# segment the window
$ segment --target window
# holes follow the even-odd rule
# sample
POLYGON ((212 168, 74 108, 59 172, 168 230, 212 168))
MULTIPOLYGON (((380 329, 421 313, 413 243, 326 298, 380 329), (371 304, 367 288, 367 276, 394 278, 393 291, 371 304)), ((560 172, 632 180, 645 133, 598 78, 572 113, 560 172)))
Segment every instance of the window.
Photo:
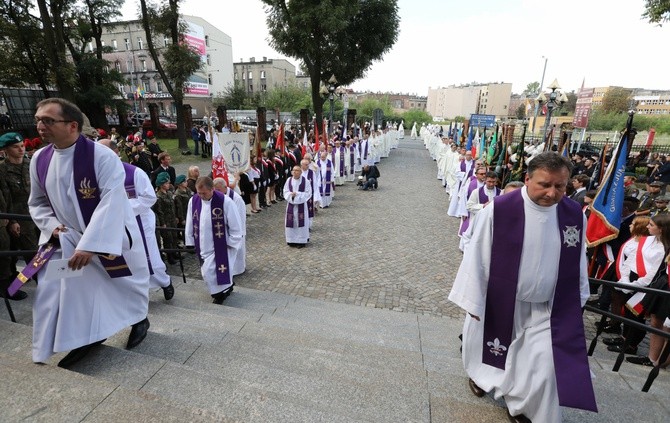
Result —
POLYGON ((209 39, 208 35, 205 35, 205 44, 208 48, 209 46, 209 39))
POLYGON ((118 49, 117 40, 115 39, 113 40, 112 41, 112 47, 114 51, 118 51, 118 49))
POLYGON ((247 91, 252 92, 253 92, 253 85, 250 84, 249 86, 249 90, 247 91))
POLYGON ((93 46, 92 42, 89 42, 88 44, 88 48, 89 52, 95 51, 93 50, 93 46))
POLYGON ((212 79, 212 74, 208 74, 208 84, 211 85, 213 84, 212 79))
POLYGON ((101 45, 104 49, 105 45, 105 41, 103 40, 101 40, 101 45))
POLYGON ((140 61, 141 71, 147 72, 146 60, 142 59, 140 61))
POLYGON ((156 90, 157 92, 161 92, 163 91, 162 86, 162 81, 156 81, 156 90))
POLYGON ((211 67, 211 59, 210 54, 207 54, 206 57, 206 61, 207 65, 210 65, 211 67))
POLYGON ((142 37, 137 37, 137 41, 138 49, 142 50, 143 48, 143 46, 142 37))
POLYGON ((166 36, 165 35, 163 40, 164 42, 164 47, 167 47, 169 44, 169 38, 166 36))
POLYGON ((133 62, 130 60, 128 60, 127 63, 127 70, 130 74, 131 73, 134 71, 133 66, 133 62))
POLYGON ((245 80, 246 78, 246 74, 243 70, 242 75, 242 80, 245 80))
POLYGON ((119 92, 123 94, 125 92, 124 85, 122 84, 118 84, 118 88, 119 92))
POLYGON ((252 80, 253 78, 252 71, 249 71, 248 74, 248 80, 252 80))
POLYGON ((261 91, 266 92, 267 90, 267 86, 266 84, 262 84, 261 87, 261 91))
POLYGON ((261 79, 265 79, 266 78, 266 74, 264 70, 261 70, 260 73, 260 77, 261 79))
POLYGON ((121 72, 121 68, 120 63, 121 62, 117 61, 115 63, 115 70, 119 72, 121 72))
POLYGON ((131 50, 132 46, 131 45, 130 39, 126 38, 127 39, 124 39, 126 50, 131 50))

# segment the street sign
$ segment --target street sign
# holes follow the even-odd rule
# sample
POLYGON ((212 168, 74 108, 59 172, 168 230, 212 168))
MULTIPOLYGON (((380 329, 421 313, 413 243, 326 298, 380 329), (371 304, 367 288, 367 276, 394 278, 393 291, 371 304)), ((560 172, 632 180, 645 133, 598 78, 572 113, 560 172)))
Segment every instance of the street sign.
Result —
POLYGON ((473 114, 471 114, 469 125, 472 127, 495 127, 495 115, 473 114))

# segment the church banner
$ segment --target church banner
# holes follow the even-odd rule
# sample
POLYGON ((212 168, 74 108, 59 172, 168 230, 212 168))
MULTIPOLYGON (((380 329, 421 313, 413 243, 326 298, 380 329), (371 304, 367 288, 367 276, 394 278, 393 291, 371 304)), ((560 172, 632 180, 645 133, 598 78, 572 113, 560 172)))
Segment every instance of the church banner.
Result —
POLYGON ((234 173, 245 170, 249 167, 250 161, 250 135, 246 132, 240 132, 238 133, 218 133, 218 143, 227 169, 229 173, 234 173))

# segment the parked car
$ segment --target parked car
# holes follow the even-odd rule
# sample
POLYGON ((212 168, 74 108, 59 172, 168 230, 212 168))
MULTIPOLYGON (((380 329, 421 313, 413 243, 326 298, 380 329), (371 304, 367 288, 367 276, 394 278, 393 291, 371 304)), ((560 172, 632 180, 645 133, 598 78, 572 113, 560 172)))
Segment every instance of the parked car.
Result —
MULTIPOLYGON (((169 119, 163 117, 159 117, 159 129, 171 130, 175 130, 177 129, 177 125, 169 120, 169 119)), ((152 123, 150 118, 144 120, 143 125, 142 123, 143 128, 150 129, 152 128, 152 123)))

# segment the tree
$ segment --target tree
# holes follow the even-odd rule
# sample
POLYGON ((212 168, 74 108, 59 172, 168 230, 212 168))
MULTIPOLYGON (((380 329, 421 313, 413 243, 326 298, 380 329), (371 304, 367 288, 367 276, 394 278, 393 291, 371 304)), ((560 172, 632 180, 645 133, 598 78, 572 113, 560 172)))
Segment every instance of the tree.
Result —
POLYGON ((310 93, 308 89, 295 85, 284 87, 277 87, 268 92, 265 101, 265 107, 269 110, 279 109, 281 111, 297 113, 302 108, 309 108, 310 102, 310 93))
POLYGON ((645 0, 645 11, 642 16, 643 18, 648 19, 650 23, 654 23, 660 26, 665 22, 670 21, 670 0, 645 0))
POLYGON ((515 115, 517 119, 521 120, 525 119, 526 115, 526 108, 525 104, 520 104, 517 108, 515 112, 515 115))
POLYGON ((626 113, 629 109, 630 97, 632 93, 631 90, 620 87, 612 87, 603 96, 602 104, 599 108, 602 113, 626 113))
POLYGON ((576 108, 577 96, 574 91, 570 91, 572 92, 566 94, 568 100, 566 104, 564 104, 562 108, 563 112, 568 113, 566 114, 574 113, 576 108))
POLYGON ((324 98, 320 94, 321 83, 325 83, 332 75, 336 76, 338 83, 344 85, 349 84, 362 77, 374 61, 380 59, 397 41, 399 22, 397 0, 334 0, 318 2, 311 0, 262 0, 266 6, 267 22, 271 39, 271 45, 278 51, 301 61, 300 68, 305 68, 310 76, 312 102, 318 120, 322 119, 324 98))
POLYGON ((223 97, 215 100, 214 103, 218 105, 225 105, 229 109, 242 109, 243 106, 247 98, 247 94, 242 84, 236 81, 234 84, 230 84, 225 88, 223 93, 223 97))
POLYGON ((0 63, 0 85, 11 87, 23 87, 33 84, 38 86, 47 97, 49 88, 53 81, 50 78, 51 69, 47 54, 47 50, 41 23, 39 18, 31 13, 33 6, 31 0, 1 0, 0 5, 0 39, 2 39, 3 59, 0 63))
POLYGON ((433 122, 433 118, 429 113, 424 110, 416 109, 412 109, 407 111, 401 116, 404 121, 406 127, 410 127, 415 121, 420 128, 421 123, 429 124, 433 122))
POLYGON ((147 0, 140 0, 141 19, 147 40, 147 47, 165 86, 174 101, 177 115, 177 135, 179 148, 188 149, 185 127, 185 118, 183 105, 185 84, 189 77, 201 68, 200 56, 185 42, 184 35, 186 27, 179 15, 179 5, 181 0, 169 0, 161 5, 155 5, 147 6, 147 0), (171 42, 161 56, 155 47, 154 40, 158 34, 167 36, 171 42))
POLYGON ((529 83, 526 88, 523 92, 522 94, 523 94, 527 97, 535 97, 539 94, 540 84, 539 82, 535 81, 536 82, 529 83))

